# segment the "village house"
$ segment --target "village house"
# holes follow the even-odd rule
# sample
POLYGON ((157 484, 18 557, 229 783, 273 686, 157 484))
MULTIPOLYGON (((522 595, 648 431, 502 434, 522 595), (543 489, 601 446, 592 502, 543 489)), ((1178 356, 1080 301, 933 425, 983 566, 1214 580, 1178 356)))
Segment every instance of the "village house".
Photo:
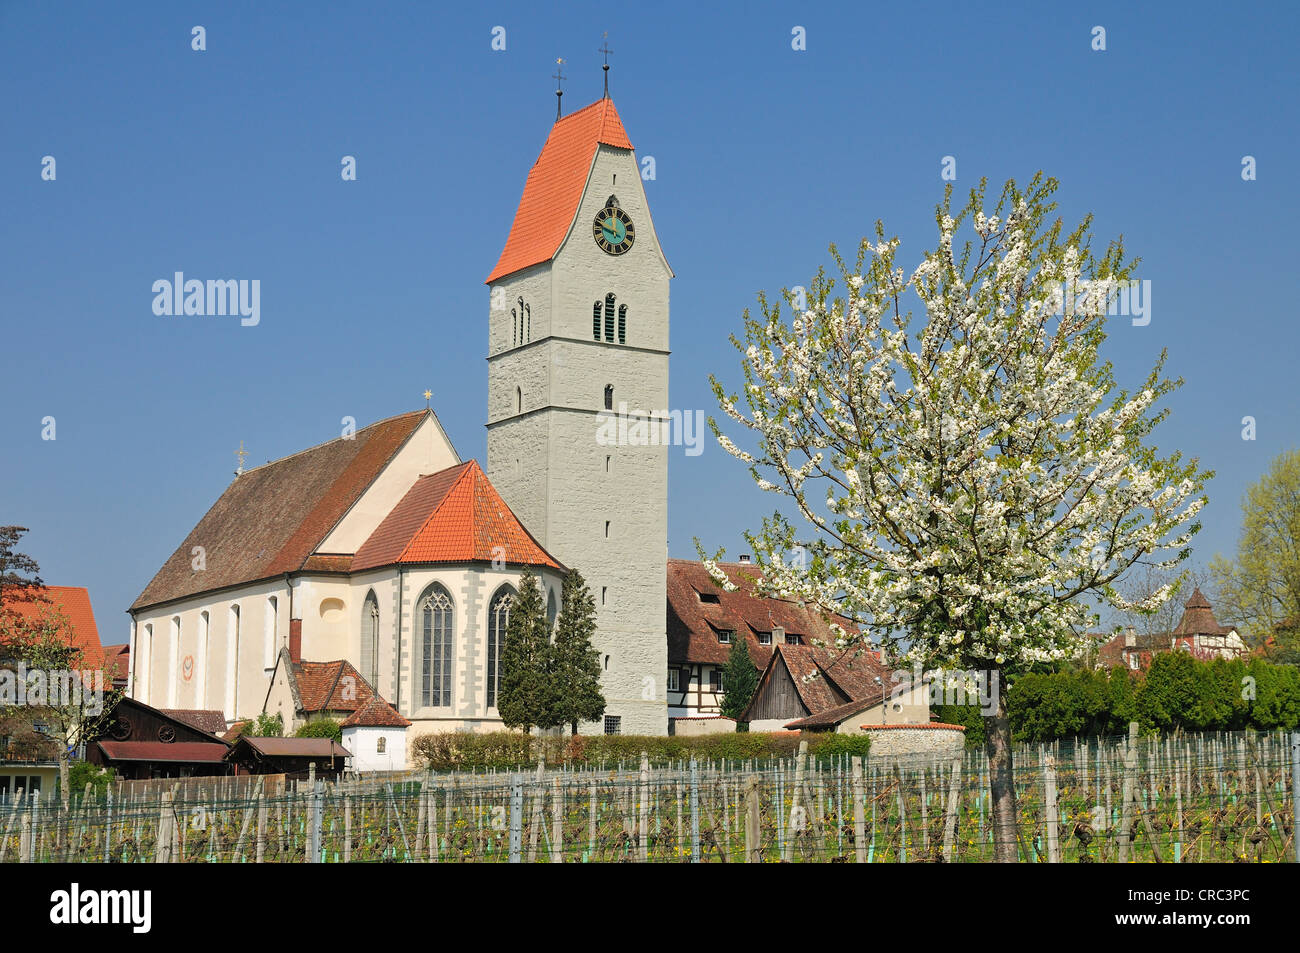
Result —
MULTIPOLYGON (((19 791, 53 793, 57 782, 59 743, 51 734, 51 726, 38 711, 30 712, 15 707, 0 711, 0 797, 19 791)), ((73 662, 81 672, 104 671, 99 681, 105 692, 109 691, 117 674, 116 659, 108 656, 101 644, 92 605, 87 588, 68 586, 46 586, 9 599, 3 608, 30 624, 48 614, 65 616, 69 625, 66 635, 69 645, 78 652, 73 662)), ((16 658, 0 659, 0 668, 6 669, 15 680, 18 670, 16 658)), ((94 676, 82 676, 85 691, 94 691, 94 676)), ((11 706, 17 699, 8 699, 0 702, 11 706)), ((87 709, 94 710, 94 701, 87 701, 87 709)))
POLYGON ((926 684, 914 685, 894 679, 892 669, 881 662, 876 652, 809 645, 776 645, 761 674, 753 698, 741 718, 755 731, 793 730, 830 731, 851 734, 861 733, 863 725, 925 725, 931 721, 926 684))
POLYGON ((1197 586, 1186 603, 1181 617, 1173 632, 1139 633, 1131 626, 1115 636, 1093 635, 1100 642, 1096 654, 1096 666, 1100 668, 1124 667, 1134 671, 1145 671, 1156 653, 1172 651, 1186 651, 1201 659, 1225 658, 1244 658, 1250 651, 1234 626, 1222 626, 1215 617, 1210 602, 1197 586))
MULTIPOLYGON (((890 670, 874 649, 838 649, 830 623, 818 610, 795 601, 755 595, 759 569, 743 557, 740 562, 719 564, 736 589, 728 591, 716 583, 698 560, 668 560, 668 681, 670 730, 700 734, 703 722, 713 721, 721 731, 734 730, 734 723, 719 717, 726 687, 722 677, 733 642, 742 639, 760 676, 755 695, 741 721, 749 721, 751 730, 807 729, 857 731, 860 724, 889 722, 917 724, 929 722, 928 700, 924 688, 909 688, 887 704, 886 697, 896 685, 890 670)), ((838 620, 847 632, 857 631, 848 620, 838 620)))

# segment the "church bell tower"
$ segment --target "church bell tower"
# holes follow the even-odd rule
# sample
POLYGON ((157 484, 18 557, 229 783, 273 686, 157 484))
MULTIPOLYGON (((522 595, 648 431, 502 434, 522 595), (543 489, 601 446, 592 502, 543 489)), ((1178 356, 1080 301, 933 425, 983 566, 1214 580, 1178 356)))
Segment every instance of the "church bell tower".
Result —
POLYGON ((486 283, 489 289, 487 468, 490 481, 533 535, 560 561, 581 571, 594 597, 606 716, 604 724, 582 726, 582 731, 663 734, 667 731, 666 677, 667 446, 625 437, 630 428, 608 425, 611 415, 668 412, 669 282, 672 275, 651 219, 637 159, 612 99, 607 96, 556 121, 529 176, 504 249, 486 283))

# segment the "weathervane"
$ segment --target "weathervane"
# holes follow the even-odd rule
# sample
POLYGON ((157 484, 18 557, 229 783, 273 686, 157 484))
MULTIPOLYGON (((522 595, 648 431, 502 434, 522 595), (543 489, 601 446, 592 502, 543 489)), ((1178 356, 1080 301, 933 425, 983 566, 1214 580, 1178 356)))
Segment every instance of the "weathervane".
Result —
POLYGON ((238 476, 242 474, 244 467, 244 458, 249 454, 243 447, 243 443, 241 438, 239 449, 235 453, 238 459, 238 466, 235 475, 238 476))
POLYGON ((557 121, 561 118, 562 84, 564 77, 562 73, 562 66, 565 61, 563 58, 557 58, 557 73, 552 75, 557 81, 557 87, 556 91, 557 101, 557 121))
POLYGON ((613 52, 608 46, 607 38, 609 33, 606 30, 603 34, 604 42, 601 49, 597 51, 604 55, 603 71, 604 75, 604 98, 609 98, 608 81, 608 73, 610 68, 608 62, 608 55, 613 52))

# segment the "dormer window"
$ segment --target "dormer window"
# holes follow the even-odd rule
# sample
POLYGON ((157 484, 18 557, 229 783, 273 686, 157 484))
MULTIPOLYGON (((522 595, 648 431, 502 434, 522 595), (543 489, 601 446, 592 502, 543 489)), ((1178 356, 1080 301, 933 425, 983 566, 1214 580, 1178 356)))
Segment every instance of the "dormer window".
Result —
POLYGON ((701 603, 720 604, 720 598, 716 593, 706 592, 698 592, 697 594, 701 603))
POLYGON ((722 630, 718 632, 718 641, 722 644, 730 644, 733 640, 735 634, 734 630, 722 630))
POLYGON ((771 645, 772 641, 772 632, 757 632, 757 640, 760 645, 771 645))

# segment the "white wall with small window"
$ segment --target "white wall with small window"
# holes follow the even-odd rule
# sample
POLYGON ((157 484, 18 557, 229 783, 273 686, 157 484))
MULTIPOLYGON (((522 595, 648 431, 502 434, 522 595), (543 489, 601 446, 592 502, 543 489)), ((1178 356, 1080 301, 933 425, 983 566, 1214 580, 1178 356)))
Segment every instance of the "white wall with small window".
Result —
POLYGON ((407 751, 406 728, 396 727, 346 726, 341 731, 341 744, 351 755, 351 769, 357 772, 380 771, 401 771, 407 769, 407 751))

